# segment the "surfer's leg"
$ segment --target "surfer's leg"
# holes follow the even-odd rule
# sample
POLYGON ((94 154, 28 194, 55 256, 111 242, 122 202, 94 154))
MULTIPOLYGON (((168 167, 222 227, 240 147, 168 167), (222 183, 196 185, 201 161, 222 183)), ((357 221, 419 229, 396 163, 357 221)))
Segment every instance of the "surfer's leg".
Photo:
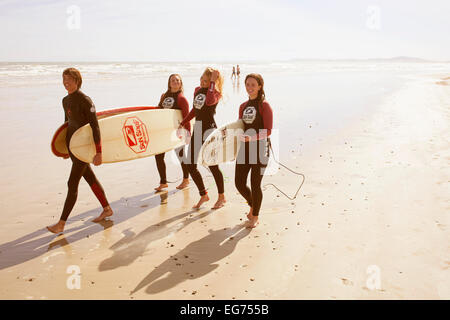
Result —
POLYGON ((189 184, 189 171, 186 164, 181 163, 181 165, 183 173, 183 179, 181 183, 181 184, 176 187, 178 189, 182 189, 186 188, 189 184))
POLYGON ((50 232, 59 233, 63 231, 66 222, 72 210, 77 199, 79 182, 84 173, 87 164, 76 159, 72 159, 72 167, 68 182, 68 190, 64 206, 59 222, 56 224, 47 228, 50 232))
POLYGON ((224 182, 223 175, 218 165, 214 165, 216 166, 209 166, 210 171, 213 175, 218 191, 218 197, 219 197, 217 201, 213 207, 213 209, 217 209, 223 207, 226 201, 224 193, 224 182))
POLYGON ((79 161, 73 161, 72 168, 67 185, 68 183, 68 191, 66 199, 61 217, 61 220, 66 221, 73 208, 78 196, 78 189, 79 183, 87 167, 87 163, 79 161))
POLYGON ((258 219, 263 197, 263 193, 261 188, 261 184, 265 169, 265 167, 259 164, 251 165, 251 188, 252 198, 253 202, 252 213, 249 218, 249 223, 248 227, 253 228, 257 226, 259 222, 258 219))
POLYGON ((251 191, 253 203, 253 216, 258 216, 261 207, 263 196, 262 187, 261 189, 261 184, 265 169, 265 166, 262 166, 258 164, 254 164, 256 165, 251 165, 251 191))
POLYGON ((166 176, 166 167, 164 159, 165 155, 165 153, 163 153, 155 155, 155 158, 159 175, 160 175, 160 184, 165 184, 167 183, 166 176))
POLYGON ((105 218, 113 215, 113 212, 106 197, 106 195, 102 186, 96 177, 90 165, 88 163, 85 171, 83 177, 89 185, 91 189, 99 201, 103 208, 102 213, 98 217, 93 220, 93 222, 99 222, 105 218))
POLYGON ((199 191, 199 193, 201 197, 198 203, 194 206, 192 207, 195 209, 199 209, 201 205, 205 202, 209 200, 209 196, 208 195, 202 178, 200 173, 197 168, 197 164, 190 164, 188 165, 189 171, 189 173, 191 176, 199 191))
POLYGON ((110 205, 109 204, 107 200, 106 195, 102 186, 96 177, 92 170, 91 166, 88 163, 84 172, 83 177, 86 181, 95 195, 99 201, 103 208, 104 208, 110 205))
POLYGON ((184 153, 184 149, 183 147, 176 153, 178 153, 182 169, 183 175, 183 179, 189 179, 189 171, 187 165, 181 160, 183 157, 184 153))
MULTIPOLYGON (((237 163, 235 169, 235 185, 240 194, 245 198, 248 203, 250 207, 250 211, 252 211, 252 204, 253 202, 250 188, 247 185, 247 179, 251 166, 248 164, 241 164, 237 163)), ((250 219, 251 212, 246 216, 250 219)))
POLYGON ((177 156, 180 162, 183 174, 183 179, 182 183, 178 186, 175 188, 179 189, 182 189, 188 186, 189 184, 189 171, 188 166, 184 163, 183 159, 184 153, 184 147, 179 147, 181 148, 175 149, 175 151, 177 156))
POLYGON ((160 178, 160 184, 158 187, 154 188, 156 191, 160 191, 163 189, 168 187, 166 177, 166 167, 164 159, 165 155, 165 153, 163 153, 155 155, 155 158, 160 178))
MULTIPOLYGON (((189 145, 185 164, 186 164, 190 175, 191 175, 192 179, 196 185, 199 191, 201 197, 199 201, 193 208, 195 209, 199 209, 201 205, 205 202, 209 200, 203 180, 199 171, 198 170, 196 162, 201 145, 201 143, 195 144, 195 140, 200 140, 196 133, 197 132, 202 132, 194 129, 189 145)), ((200 135, 200 139, 201 140, 197 142, 202 142, 200 135)))
POLYGON ((224 192, 224 182, 223 175, 218 165, 213 165, 215 166, 209 166, 209 170, 210 169, 215 181, 218 191, 219 194, 223 194, 224 192))
POLYGON ((188 165, 189 173, 191 176, 199 191, 201 197, 202 196, 206 194, 206 189, 201 175, 198 169, 196 164, 190 164, 188 165))

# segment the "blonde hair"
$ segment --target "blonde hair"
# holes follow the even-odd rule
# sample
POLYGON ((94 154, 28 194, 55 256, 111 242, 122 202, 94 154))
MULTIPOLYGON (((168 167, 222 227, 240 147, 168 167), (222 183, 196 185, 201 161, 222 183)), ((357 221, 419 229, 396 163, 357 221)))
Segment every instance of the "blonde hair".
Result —
MULTIPOLYGON (((223 85, 224 79, 223 75, 222 75, 219 70, 219 75, 217 80, 215 82, 215 86, 216 90, 220 93, 221 96, 220 99, 222 99, 223 95, 223 85)), ((210 67, 207 67, 204 72, 203 74, 210 78, 211 78, 214 69, 210 67)))

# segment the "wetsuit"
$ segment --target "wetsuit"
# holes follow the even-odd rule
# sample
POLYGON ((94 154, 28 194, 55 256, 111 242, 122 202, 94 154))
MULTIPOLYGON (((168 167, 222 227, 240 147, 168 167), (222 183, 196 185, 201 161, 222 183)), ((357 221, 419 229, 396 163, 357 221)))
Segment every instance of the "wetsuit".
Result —
MULTIPOLYGON (((174 93, 170 92, 166 94, 163 94, 162 101, 158 104, 159 108, 164 109, 176 109, 181 110, 183 119, 188 115, 189 111, 189 106, 187 100, 181 91, 174 93)), ((160 177, 160 184, 167 184, 166 175, 166 167, 164 159, 166 153, 162 153, 155 156, 157 167, 160 177)), ((184 146, 183 146, 176 149, 175 150, 177 156, 180 161, 182 169, 183 175, 183 179, 188 179, 189 173, 187 166, 182 161, 184 154, 184 146)), ((190 124, 189 122, 183 127, 190 132, 190 124)))
POLYGON ((235 171, 235 183, 236 187, 241 194, 247 201, 249 205, 253 210, 252 214, 258 217, 261 206, 263 196, 261 187, 261 183, 269 158, 269 147, 270 141, 267 137, 271 134, 273 119, 273 114, 270 105, 265 100, 262 104, 257 100, 250 100, 241 105, 239 111, 239 119, 242 119, 244 123, 244 134, 252 137, 252 141, 242 143, 237 156, 235 171), (251 169, 251 190, 247 185, 247 177, 251 169))
MULTIPOLYGON (((205 195, 207 193, 200 173, 197 168, 198 154, 203 143, 211 132, 217 128, 214 118, 216 107, 219 101, 221 95, 215 88, 215 83, 212 81, 209 88, 196 87, 194 94, 193 108, 181 124, 183 126, 195 117, 195 123, 188 149, 187 155, 184 161, 188 166, 189 172, 197 187, 201 196, 205 195)), ((217 165, 213 166, 208 166, 214 178, 219 194, 224 193, 224 182, 222 173, 217 165)))
POLYGON ((78 187, 81 177, 85 179, 101 204, 104 209, 109 205, 104 191, 88 163, 83 162, 75 157, 70 151, 69 146, 70 140, 75 131, 86 124, 90 124, 92 131, 97 153, 101 153, 101 145, 100 132, 95 107, 91 99, 79 90, 70 94, 63 98, 62 102, 65 114, 65 121, 68 121, 68 125, 66 137, 66 144, 69 151, 69 155, 72 161, 72 167, 68 182, 68 191, 62 214, 60 219, 66 221, 73 208, 77 198, 78 192, 78 187))

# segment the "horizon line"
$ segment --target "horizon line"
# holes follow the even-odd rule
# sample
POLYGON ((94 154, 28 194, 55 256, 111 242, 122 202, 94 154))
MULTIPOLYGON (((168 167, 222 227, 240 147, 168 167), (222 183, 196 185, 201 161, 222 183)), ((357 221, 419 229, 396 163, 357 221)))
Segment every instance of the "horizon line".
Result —
POLYGON ((2 60, 0 63, 230 63, 232 64, 237 62, 235 61, 241 61, 238 63, 252 63, 275 62, 309 61, 324 61, 328 62, 347 61, 361 62, 364 61, 386 61, 409 62, 420 62, 443 63, 450 63, 450 60, 433 60, 415 57, 405 56, 395 56, 397 57, 385 58, 298 58, 282 59, 278 60, 272 59, 241 60, 237 59, 231 60, 188 60, 184 61, 176 60, 104 60, 101 61, 97 60, 57 60, 53 61, 37 60, 2 60))

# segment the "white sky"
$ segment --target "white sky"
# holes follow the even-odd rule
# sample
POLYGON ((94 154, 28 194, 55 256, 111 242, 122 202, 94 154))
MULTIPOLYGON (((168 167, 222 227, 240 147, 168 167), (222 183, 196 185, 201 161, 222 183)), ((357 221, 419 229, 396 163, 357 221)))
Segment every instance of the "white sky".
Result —
POLYGON ((450 61, 450 0, 285 0, 170 0, 166 1, 146 0, 0 0, 0 61, 212 61, 237 61, 280 60, 296 58, 340 59, 345 58, 388 58, 398 56, 412 56, 426 59, 450 61), (80 10, 78 29, 76 12, 68 13, 68 8, 74 5, 80 10))

